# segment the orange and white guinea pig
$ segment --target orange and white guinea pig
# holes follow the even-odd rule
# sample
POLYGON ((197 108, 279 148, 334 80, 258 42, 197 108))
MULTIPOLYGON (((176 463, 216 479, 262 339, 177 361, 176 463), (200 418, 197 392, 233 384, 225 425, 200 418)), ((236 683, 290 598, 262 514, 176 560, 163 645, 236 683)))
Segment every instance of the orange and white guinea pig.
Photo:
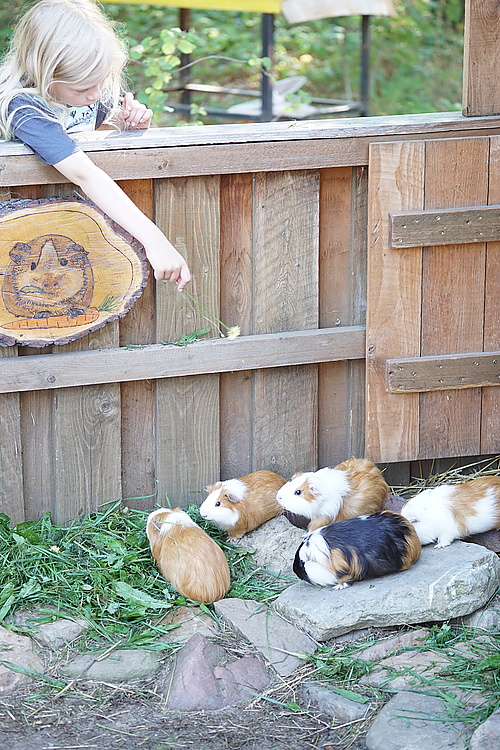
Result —
POLYGON ((226 531, 230 538, 239 538, 281 513, 282 509, 276 498, 276 493, 281 486, 285 484, 285 479, 272 471, 260 470, 236 479, 232 479, 221 481, 207 487, 208 495, 199 508, 201 516, 226 531))
POLYGON ((421 545, 413 526, 399 514, 388 510, 370 515, 364 515, 328 525, 308 533, 296 553, 293 566, 294 573, 301 579, 315 586, 330 586, 339 590, 345 588, 352 582, 386 575, 406 570, 420 558, 421 545))
POLYGON ((473 534, 500 528, 500 476, 484 476, 459 484, 444 484, 423 491, 411 498, 401 509, 401 513, 413 524, 422 544, 436 542, 435 547, 442 548, 450 545, 454 540, 473 534))
POLYGON ((230 587, 230 572, 227 560, 220 546, 184 512, 179 508, 170 509, 161 508, 148 515, 146 530, 152 554, 161 573, 180 594, 197 602, 210 603, 222 599, 230 587))
POLYGON ((297 474, 279 489, 276 498, 283 508, 285 514, 294 525, 306 528, 311 531, 331 523, 341 521, 364 514, 371 514, 381 510, 384 502, 388 496, 389 490, 380 470, 368 459, 351 458, 333 468, 327 467, 314 472, 297 474))

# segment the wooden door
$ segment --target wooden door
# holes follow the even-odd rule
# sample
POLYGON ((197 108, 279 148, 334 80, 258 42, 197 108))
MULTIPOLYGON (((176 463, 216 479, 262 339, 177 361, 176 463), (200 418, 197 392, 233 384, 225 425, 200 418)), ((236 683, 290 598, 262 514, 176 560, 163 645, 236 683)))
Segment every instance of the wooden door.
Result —
POLYGON ((500 143, 498 136, 424 141, 405 141, 373 144, 370 149, 369 180, 367 334, 366 455, 379 462, 498 453, 500 449, 500 387, 500 341, 500 307, 497 300, 500 283, 500 143))

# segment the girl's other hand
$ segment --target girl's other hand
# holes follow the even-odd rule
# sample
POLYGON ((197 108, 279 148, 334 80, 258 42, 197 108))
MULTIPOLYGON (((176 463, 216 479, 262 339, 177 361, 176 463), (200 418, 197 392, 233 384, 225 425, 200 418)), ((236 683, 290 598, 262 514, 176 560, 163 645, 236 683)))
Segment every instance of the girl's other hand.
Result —
POLYGON ((143 104, 136 100, 131 92, 127 92, 124 97, 122 105, 121 116, 126 128, 144 129, 148 129, 150 126, 153 113, 151 109, 149 109, 143 104))

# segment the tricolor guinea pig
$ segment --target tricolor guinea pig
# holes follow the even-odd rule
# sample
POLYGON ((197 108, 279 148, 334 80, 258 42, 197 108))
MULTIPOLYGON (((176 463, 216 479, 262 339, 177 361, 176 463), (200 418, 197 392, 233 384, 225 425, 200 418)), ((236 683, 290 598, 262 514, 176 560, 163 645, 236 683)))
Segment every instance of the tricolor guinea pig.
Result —
POLYGON ((413 524, 422 544, 437 542, 434 547, 442 548, 451 544, 454 540, 473 534, 500 528, 500 476, 484 476, 456 485, 444 484, 423 491, 411 498, 401 509, 401 513, 413 524))
POLYGON ((146 530, 152 554, 162 575, 169 581, 176 590, 184 596, 195 601, 209 603, 222 599, 230 587, 230 571, 225 555, 217 543, 191 519, 187 513, 178 508, 173 509, 161 508, 148 515, 146 530))
POLYGON ((368 459, 351 458, 333 468, 323 468, 315 472, 308 472, 296 475, 279 489, 276 497, 291 522, 310 531, 331 523, 344 520, 364 514, 371 514, 381 510, 384 502, 388 496, 389 490, 380 470, 368 459))
POLYGON ((420 557, 421 545, 413 526, 399 514, 388 510, 370 515, 364 515, 328 525, 308 533, 296 553, 293 566, 294 573, 301 579, 315 586, 330 586, 336 589, 343 589, 352 582, 392 574, 408 569, 420 557))
POLYGON ((207 487, 208 495, 198 510, 202 517, 218 526, 227 532, 230 538, 239 538, 281 513, 282 509, 276 498, 276 493, 281 486, 285 484, 285 479, 272 471, 262 470, 248 474, 238 479, 232 479, 221 481, 207 487))

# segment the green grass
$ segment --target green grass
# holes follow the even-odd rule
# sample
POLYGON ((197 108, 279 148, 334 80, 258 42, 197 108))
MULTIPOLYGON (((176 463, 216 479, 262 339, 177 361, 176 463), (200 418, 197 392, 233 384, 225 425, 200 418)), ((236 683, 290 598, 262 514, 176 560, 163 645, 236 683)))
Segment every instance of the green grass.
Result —
MULTIPOLYGON (((90 625, 85 637, 87 642, 108 643, 120 640, 123 647, 157 647, 158 637, 169 629, 155 623, 161 616, 186 602, 157 571, 150 552, 145 530, 148 513, 130 508, 120 502, 111 504, 102 511, 87 515, 68 526, 54 525, 48 513, 36 521, 23 522, 11 529, 9 517, 0 513, 0 620, 5 626, 7 618, 21 608, 36 609, 38 621, 50 621, 58 617, 85 618, 90 625)), ((210 528, 210 533, 221 545, 228 559, 233 583, 228 596, 251 598, 262 601, 274 598, 285 587, 285 581, 255 566, 251 555, 225 542, 220 532, 210 528)), ((207 524, 199 517, 197 506, 193 505, 186 510, 202 527, 207 524)))

